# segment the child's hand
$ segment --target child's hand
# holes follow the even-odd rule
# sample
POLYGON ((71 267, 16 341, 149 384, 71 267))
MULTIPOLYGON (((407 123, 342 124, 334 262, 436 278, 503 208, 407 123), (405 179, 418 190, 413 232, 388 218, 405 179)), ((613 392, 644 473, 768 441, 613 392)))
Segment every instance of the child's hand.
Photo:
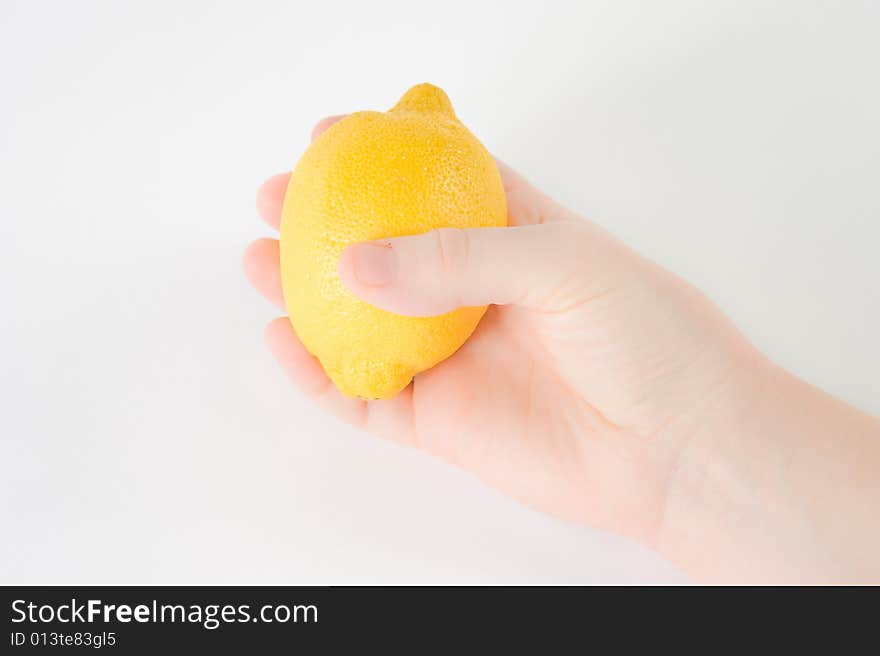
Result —
MULTIPOLYGON (((422 449, 466 469, 524 503, 560 517, 627 534, 682 561, 681 518, 709 486, 719 435, 728 435, 730 418, 774 371, 710 302, 690 285, 625 247, 610 235, 555 203, 502 163, 498 163, 508 197, 510 228, 444 230, 381 242, 392 248, 359 243, 346 249, 338 266, 343 283, 364 301, 403 315, 436 315, 461 306, 492 304, 475 333, 454 356, 419 376, 394 400, 368 402, 342 397, 298 340, 285 316, 272 322, 265 333, 270 348, 291 379, 329 411, 374 433, 422 449)), ((261 293, 283 310, 277 240, 264 239, 251 244, 244 259, 247 276, 261 293)), ((259 191, 258 206, 263 217, 277 229, 288 175, 268 180, 259 191)), ((335 117, 318 124, 313 138, 339 118, 335 117)))

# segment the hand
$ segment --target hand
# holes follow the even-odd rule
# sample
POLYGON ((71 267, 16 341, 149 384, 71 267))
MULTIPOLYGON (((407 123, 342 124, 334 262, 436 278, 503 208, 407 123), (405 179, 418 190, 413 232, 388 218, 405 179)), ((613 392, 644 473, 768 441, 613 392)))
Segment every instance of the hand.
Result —
MULTIPOLYGON (((564 518, 621 532, 651 543, 663 519, 668 483, 685 440, 728 383, 736 367, 755 357, 745 341, 702 295, 682 281, 630 251, 605 232, 555 203, 502 163, 498 163, 508 199, 510 229, 439 230, 421 236, 391 240, 392 249, 356 244, 345 251, 339 264, 343 284, 367 302, 400 314, 433 315, 464 305, 492 304, 472 338, 450 359, 416 376, 412 384, 394 400, 366 402, 341 396, 298 340, 286 318, 274 320, 265 331, 269 347, 292 381, 331 412, 374 433, 422 449, 466 469, 524 503, 564 518), (382 285, 377 276, 387 275, 389 263, 394 274, 382 285), (391 257, 392 263, 378 261, 376 255, 391 257)), ((257 290, 283 310, 277 241, 266 239, 252 243, 245 257, 245 271, 257 290)), ((288 175, 277 176, 264 183, 257 204, 264 219, 277 229, 288 175)), ((320 122, 312 138, 339 119, 335 117, 320 122)))
MULTIPOLYGON (((435 231, 421 235, 350 246, 340 258, 339 274, 350 291, 369 303, 400 314, 435 315, 465 305, 491 305, 475 333, 452 357, 421 374, 395 399, 368 402, 341 396, 297 338, 286 316, 269 323, 265 333, 269 347, 292 381, 329 411, 373 433, 424 450, 469 471, 527 505, 569 520, 625 534, 653 548, 703 580, 880 581, 880 423, 780 370, 767 361, 701 293, 547 197, 499 161, 507 198, 510 227, 435 231)), ((283 310, 277 240, 263 239, 252 243, 245 254, 245 272, 257 290, 283 310)), ((278 229, 288 174, 267 180, 257 195, 260 215, 278 229)), ((342 117, 330 117, 316 126, 313 137, 342 117)))

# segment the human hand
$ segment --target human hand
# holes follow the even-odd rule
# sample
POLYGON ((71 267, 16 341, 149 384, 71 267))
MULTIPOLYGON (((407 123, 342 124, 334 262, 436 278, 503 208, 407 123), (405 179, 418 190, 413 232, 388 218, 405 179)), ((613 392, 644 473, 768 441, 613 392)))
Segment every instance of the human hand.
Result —
MULTIPOLYGON (((572 214, 499 161, 511 227, 439 231, 347 247, 339 262, 339 274, 347 288, 366 302, 403 315, 436 315, 466 305, 491 305, 474 334, 451 358, 422 373, 393 400, 365 401, 342 396, 298 340, 286 316, 272 321, 265 330, 268 346, 291 380, 330 412, 373 433, 421 449, 469 471, 523 503, 565 519, 628 535, 655 549, 698 578, 718 580, 877 580, 880 576, 880 526, 874 509, 880 498, 880 423, 780 370, 758 353, 702 293, 626 247, 599 227, 572 214)), ((249 246, 244 263, 247 276, 259 292, 283 310, 277 239, 260 239, 249 246)), ((285 173, 267 180, 258 193, 259 214, 277 230, 288 177, 285 173)), ((330 117, 315 127, 313 138, 341 118, 330 117)))
MULTIPOLYGON (((332 413, 381 436, 422 449, 466 469, 524 503, 557 516, 620 532, 649 543, 655 539, 665 512, 667 489, 684 443, 732 377, 754 353, 721 314, 696 290, 623 246, 600 228, 579 218, 544 195, 504 164, 499 162, 509 207, 509 228, 436 231, 419 236, 385 241, 391 248, 355 244, 343 253, 339 271, 344 284, 363 300, 398 314, 433 315, 464 305, 492 305, 472 337, 452 357, 420 375, 397 397, 382 401, 363 401, 342 396, 297 339, 286 317, 271 322, 265 331, 269 347, 293 382, 332 413)), ((277 240, 261 239, 249 246, 244 262, 247 275, 259 292, 283 310, 277 240)), ((269 179, 259 191, 258 206, 263 219, 278 229, 287 174, 269 179)), ((339 119, 335 116, 318 124, 312 138, 339 119)))

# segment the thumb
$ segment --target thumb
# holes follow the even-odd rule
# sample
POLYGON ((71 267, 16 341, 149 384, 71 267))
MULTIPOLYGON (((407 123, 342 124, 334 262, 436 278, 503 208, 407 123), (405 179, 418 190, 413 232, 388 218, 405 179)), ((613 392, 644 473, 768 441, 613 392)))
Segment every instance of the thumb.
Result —
POLYGON ((515 227, 462 229, 443 228, 418 235, 356 244, 348 247, 340 258, 339 271, 343 284, 358 297, 371 304, 394 313, 411 316, 429 316, 441 314, 463 306, 516 304, 532 308, 549 310, 569 304, 570 296, 584 291, 576 281, 587 278, 579 275, 594 248, 588 233, 593 227, 583 221, 561 221, 546 224, 515 227))

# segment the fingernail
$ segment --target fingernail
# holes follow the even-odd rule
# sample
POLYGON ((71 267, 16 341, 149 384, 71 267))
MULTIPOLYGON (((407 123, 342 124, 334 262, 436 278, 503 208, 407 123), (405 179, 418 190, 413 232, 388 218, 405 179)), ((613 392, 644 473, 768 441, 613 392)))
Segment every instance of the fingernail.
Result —
POLYGON ((390 284, 394 277, 396 265, 396 256, 389 243, 364 243, 353 247, 353 265, 355 278, 361 283, 370 286, 384 286, 390 284))

